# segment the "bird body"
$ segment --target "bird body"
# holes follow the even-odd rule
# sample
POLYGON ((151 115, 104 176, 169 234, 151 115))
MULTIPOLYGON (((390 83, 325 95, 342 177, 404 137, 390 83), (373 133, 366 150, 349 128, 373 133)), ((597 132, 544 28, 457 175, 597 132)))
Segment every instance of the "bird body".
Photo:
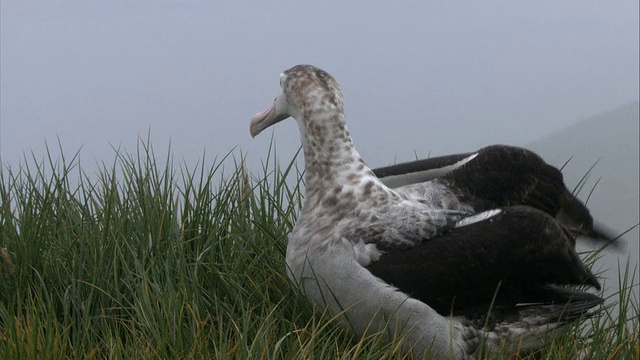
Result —
POLYGON ((394 168, 371 170, 357 152, 346 125, 342 93, 336 80, 324 71, 310 65, 298 65, 281 74, 281 93, 266 110, 255 115, 250 124, 250 132, 254 137, 268 127, 289 117, 295 117, 301 134, 305 163, 305 200, 298 219, 288 238, 286 258, 288 275, 312 303, 337 315, 344 326, 358 336, 382 331, 389 339, 401 336, 407 349, 419 358, 428 353, 438 358, 471 358, 483 340, 493 349, 523 346, 532 349, 540 347, 545 336, 556 336, 566 324, 579 318, 603 300, 596 295, 561 287, 565 285, 588 285, 599 289, 599 282, 576 254, 574 233, 594 234, 592 220, 583 204, 578 217, 565 205, 577 201, 563 183, 561 173, 527 150, 501 146, 453 156, 427 171, 411 171, 394 168))

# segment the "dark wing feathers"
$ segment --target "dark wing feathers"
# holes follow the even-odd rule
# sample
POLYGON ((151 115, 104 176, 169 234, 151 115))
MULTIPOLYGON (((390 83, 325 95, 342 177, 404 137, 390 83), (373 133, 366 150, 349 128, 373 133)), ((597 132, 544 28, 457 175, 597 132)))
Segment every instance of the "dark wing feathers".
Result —
POLYGON ((487 220, 459 228, 409 249, 389 251, 367 267, 373 274, 402 291, 428 304, 441 314, 450 314, 453 305, 457 314, 478 311, 486 311, 500 285, 495 304, 509 306, 520 302, 545 301, 545 293, 539 289, 550 283, 562 285, 583 284, 600 288, 596 278, 581 262, 575 251, 571 240, 553 218, 543 212, 527 206, 514 206, 501 209, 501 213, 487 220))
MULTIPOLYGON (((565 184, 560 170, 548 164, 538 155, 531 151, 517 147, 502 145, 492 145, 479 150, 476 157, 464 165, 432 181, 439 182, 445 185, 478 212, 500 207, 515 205, 527 205, 545 212, 552 216, 573 235, 582 235, 598 240, 604 240, 607 246, 616 239, 612 231, 594 227, 590 212, 583 203, 572 194, 565 184)), ((384 177, 421 171, 450 165, 471 155, 471 153, 440 157, 376 169, 374 173, 384 181, 384 177)))
MULTIPOLYGON (((471 205, 476 213, 498 208, 503 212, 487 220, 461 227, 407 249, 387 248, 381 257, 367 267, 373 274, 402 291, 428 304, 441 314, 449 314, 453 311, 477 320, 493 305, 493 314, 513 316, 516 303, 527 303, 531 305, 519 305, 517 313, 532 312, 537 315, 548 310, 550 316, 567 322, 602 302, 600 297, 577 290, 567 289, 551 285, 586 285, 601 289, 597 279, 581 261, 575 251, 575 236, 579 234, 604 239, 610 242, 613 238, 608 232, 595 228, 589 210, 567 189, 560 171, 529 150, 511 146, 495 145, 480 149, 472 160, 449 172, 439 172, 439 177, 429 179, 422 175, 406 177, 406 185, 423 181, 439 182, 444 185, 466 204, 471 205), (559 313, 566 305, 567 315, 559 313)), ((412 162, 374 170, 375 174, 383 179, 388 176, 400 177, 404 174, 421 172, 454 164, 473 154, 467 153, 412 162)))
POLYGON ((473 160, 460 168, 446 175, 440 179, 471 197, 476 197, 484 201, 483 207, 492 208, 513 205, 528 205, 552 214, 559 212, 561 196, 565 188, 561 171, 547 164, 536 154, 525 149, 514 147, 496 145, 481 149, 473 160))

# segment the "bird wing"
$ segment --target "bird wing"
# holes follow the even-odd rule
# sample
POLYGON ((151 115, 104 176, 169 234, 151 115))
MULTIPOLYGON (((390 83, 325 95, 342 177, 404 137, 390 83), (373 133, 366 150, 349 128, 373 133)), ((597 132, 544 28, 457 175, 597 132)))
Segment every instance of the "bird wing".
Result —
MULTIPOLYGON (((517 205, 527 205, 549 214, 574 236, 582 235, 597 241, 602 241, 605 246, 612 244, 620 246, 615 233, 601 224, 595 225, 589 210, 565 185, 562 174, 557 168, 548 164, 534 152, 521 148, 503 145, 492 145, 475 152, 451 155, 395 165, 373 170, 382 182, 392 187, 399 193, 417 200, 421 198, 429 198, 429 190, 438 184, 442 188, 446 188, 453 198, 473 208, 473 212, 477 213, 499 207, 517 205)), ((433 205, 447 208, 449 203, 430 200, 433 205)))
POLYGON ((499 285, 499 302, 512 303, 539 301, 540 287, 546 284, 584 284, 599 288, 598 282, 588 268, 583 265, 566 233, 553 218, 543 212, 527 206, 513 206, 492 211, 487 217, 443 233, 426 241, 385 241, 380 248, 381 255, 365 266, 372 274, 413 297, 419 299, 443 314, 449 314, 452 305, 461 312, 476 310, 478 306, 488 307, 499 285))

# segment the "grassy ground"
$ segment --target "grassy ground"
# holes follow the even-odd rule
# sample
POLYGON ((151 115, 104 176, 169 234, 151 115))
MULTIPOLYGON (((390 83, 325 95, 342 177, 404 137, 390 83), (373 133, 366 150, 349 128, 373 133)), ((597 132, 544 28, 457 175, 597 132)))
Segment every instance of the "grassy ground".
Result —
MULTIPOLYGON (((85 174, 74 159, 31 160, 19 169, 0 169, 0 359, 125 358, 184 358, 283 359, 306 358, 331 359, 402 358, 398 343, 384 344, 377 336, 354 341, 328 315, 316 313, 286 278, 284 259, 287 232, 292 228, 301 202, 299 170, 290 164, 282 168, 270 157, 260 174, 250 175, 243 170, 242 159, 230 157, 195 167, 175 167, 170 156, 158 160, 144 143, 134 155, 119 153, 111 166, 106 166, 97 174, 85 174)), ((579 353, 586 359, 640 359, 639 312, 635 272, 622 267, 621 292, 606 302, 619 304, 619 310, 606 309, 565 338, 531 359, 575 359, 579 353)))

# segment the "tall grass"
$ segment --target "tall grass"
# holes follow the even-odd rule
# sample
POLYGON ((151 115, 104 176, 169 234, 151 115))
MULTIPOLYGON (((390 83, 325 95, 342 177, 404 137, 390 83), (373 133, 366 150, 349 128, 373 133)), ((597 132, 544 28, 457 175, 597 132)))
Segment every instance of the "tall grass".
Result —
MULTIPOLYGON (((158 159, 149 145, 141 142, 135 154, 117 151, 114 162, 93 174, 84 173, 77 158, 33 158, 17 169, 1 167, 0 178, 0 359, 127 358, 239 358, 263 359, 324 358, 402 358, 399 341, 385 345, 378 336, 353 340, 328 314, 316 313, 287 279, 284 262, 287 232, 292 228, 301 204, 301 173, 292 161, 282 168, 271 151, 258 175, 246 172, 243 156, 231 154, 210 162, 204 156, 196 167, 175 166, 170 154, 158 159)), ((608 309, 588 322, 593 326, 581 337, 579 329, 534 357, 545 359, 574 359, 579 352, 586 359, 640 359, 637 290, 630 287, 637 278, 636 270, 621 266, 621 292, 607 302, 620 304, 617 314, 608 309)))

